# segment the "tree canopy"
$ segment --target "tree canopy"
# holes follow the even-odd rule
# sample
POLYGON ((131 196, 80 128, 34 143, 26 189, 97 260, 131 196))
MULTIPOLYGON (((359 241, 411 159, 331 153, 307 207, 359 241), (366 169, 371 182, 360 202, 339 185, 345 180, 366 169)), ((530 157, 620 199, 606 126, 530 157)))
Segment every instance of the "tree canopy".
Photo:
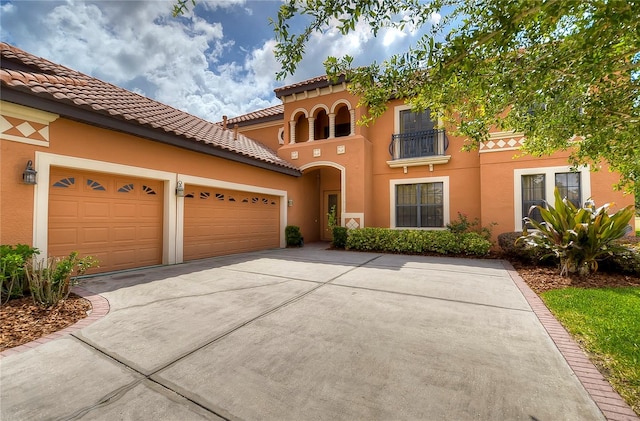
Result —
POLYGON ((418 0, 286 0, 273 22, 277 43, 275 53, 282 66, 279 78, 293 73, 305 54, 305 46, 313 33, 337 29, 344 34, 356 30, 356 24, 366 22, 375 35, 384 28, 421 27, 428 30, 409 50, 395 55, 383 62, 354 68, 352 57, 328 57, 325 63, 328 75, 346 74, 352 90, 369 110, 362 122, 366 124, 383 113, 390 98, 404 99, 419 110, 428 108, 443 121, 456 124, 459 133, 469 139, 465 149, 476 148, 487 136, 491 127, 519 132, 526 136, 523 152, 542 157, 560 150, 570 150, 572 165, 590 164, 596 170, 604 160, 621 175, 619 186, 640 195, 640 1, 632 0, 434 0, 428 3, 418 0), (440 22, 432 26, 433 13, 443 16, 440 22), (301 21, 304 29, 295 32, 293 23, 301 21))

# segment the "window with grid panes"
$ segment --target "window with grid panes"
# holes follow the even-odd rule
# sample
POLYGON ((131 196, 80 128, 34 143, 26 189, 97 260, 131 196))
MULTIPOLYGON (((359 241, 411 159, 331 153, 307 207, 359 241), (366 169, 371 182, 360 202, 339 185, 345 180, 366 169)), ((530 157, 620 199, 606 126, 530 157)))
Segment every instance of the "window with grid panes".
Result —
POLYGON ((417 228, 430 227, 444 227, 443 202, 443 182, 435 182, 433 183, 405 184, 396 186, 396 227, 413 227, 417 228))

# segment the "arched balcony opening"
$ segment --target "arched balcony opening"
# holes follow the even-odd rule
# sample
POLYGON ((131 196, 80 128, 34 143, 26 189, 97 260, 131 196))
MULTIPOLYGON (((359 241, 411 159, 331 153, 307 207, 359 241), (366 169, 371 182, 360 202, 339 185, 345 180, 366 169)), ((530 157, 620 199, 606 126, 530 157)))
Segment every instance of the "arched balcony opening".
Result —
POLYGON ((296 142, 304 142, 308 140, 309 126, 308 119, 303 113, 299 113, 293 120, 296 121, 295 128, 295 136, 296 142))
POLYGON ((341 105, 336 109, 335 126, 335 136, 338 137, 348 136, 352 135, 351 113, 346 105, 341 105))
POLYGON ((330 126, 329 121, 329 117, 327 113, 324 109, 319 109, 315 115, 314 126, 314 139, 316 140, 325 139, 329 138, 329 128, 330 126))

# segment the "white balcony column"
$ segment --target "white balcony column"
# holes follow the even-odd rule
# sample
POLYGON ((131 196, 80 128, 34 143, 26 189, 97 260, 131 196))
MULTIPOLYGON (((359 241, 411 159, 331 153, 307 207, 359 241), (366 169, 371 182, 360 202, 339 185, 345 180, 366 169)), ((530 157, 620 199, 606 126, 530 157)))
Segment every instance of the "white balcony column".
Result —
POLYGON ((328 113, 329 121, 329 134, 328 138, 331 139, 335 137, 335 119, 336 115, 334 113, 330 113, 329 115, 328 113))
POLYGON ((314 117, 310 117, 308 118, 309 130, 309 136, 308 141, 314 141, 314 135, 315 123, 315 119, 314 117))
POLYGON ((296 142, 296 121, 294 120, 289 122, 290 128, 289 136, 290 138, 289 144, 295 144, 296 142))
POLYGON ((349 110, 350 114, 350 136, 354 136, 355 134, 356 121, 355 120, 355 109, 351 109, 349 110))

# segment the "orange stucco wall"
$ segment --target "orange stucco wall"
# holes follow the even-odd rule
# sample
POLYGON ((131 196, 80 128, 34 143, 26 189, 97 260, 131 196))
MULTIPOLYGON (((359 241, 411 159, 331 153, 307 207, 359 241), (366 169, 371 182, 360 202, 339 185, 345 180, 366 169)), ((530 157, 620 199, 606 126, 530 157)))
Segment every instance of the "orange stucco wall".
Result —
POLYGON ((0 140, 0 244, 32 244, 33 232, 32 226, 34 199, 34 186, 23 184, 22 177, 27 161, 34 159, 34 147, 27 144, 13 142, 5 140, 0 140))
POLYGON ((278 136, 279 131, 283 126, 281 122, 276 124, 260 125, 256 127, 250 126, 239 128, 239 132, 252 139, 257 140, 275 151, 280 147, 278 136))
MULTIPOLYGON (((494 237, 501 233, 515 230, 514 175, 514 171, 519 169, 569 166, 567 159, 569 152, 560 152, 548 157, 534 157, 511 150, 481 154, 481 160, 480 177, 483 188, 481 198, 481 219, 483 225, 497 223, 493 228, 494 237)), ((605 164, 596 171, 590 171, 589 176, 591 191, 591 197, 599 206, 609 202, 615 202, 615 206, 610 209, 612 213, 623 207, 634 204, 633 196, 622 192, 614 190, 613 186, 619 181, 618 175, 609 171, 605 164)), ((589 197, 583 197, 584 201, 589 197)))
MULTIPOLYGON (((27 160, 35 160, 35 151, 43 151, 49 153, 76 157, 202 177, 268 188, 286 190, 290 196, 302 196, 302 185, 299 178, 191 151, 61 118, 50 124, 50 147, 36 146, 13 141, 2 140, 1 175, 0 191, 2 195, 0 223, 0 238, 3 244, 20 242, 31 244, 33 236, 33 193, 34 187, 22 184, 21 175, 27 160)), ((303 215, 300 208, 292 207, 287 210, 290 224, 297 224, 301 222, 303 215)))

